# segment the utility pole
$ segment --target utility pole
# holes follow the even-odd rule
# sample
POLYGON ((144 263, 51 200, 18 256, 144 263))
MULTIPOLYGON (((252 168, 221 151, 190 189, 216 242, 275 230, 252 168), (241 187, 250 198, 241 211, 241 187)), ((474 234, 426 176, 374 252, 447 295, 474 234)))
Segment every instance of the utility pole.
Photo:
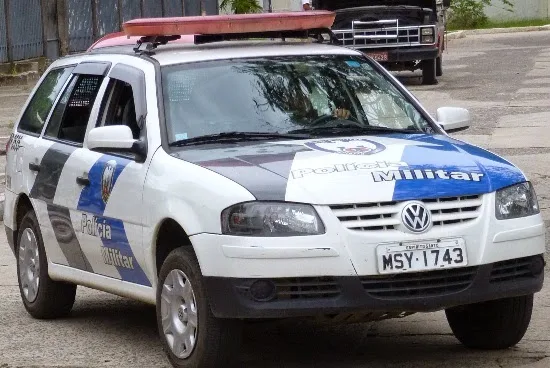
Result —
POLYGON ((66 0, 57 0, 57 20, 58 32, 60 44, 60 55, 63 56, 67 55, 69 52, 69 34, 68 25, 67 4, 66 0))

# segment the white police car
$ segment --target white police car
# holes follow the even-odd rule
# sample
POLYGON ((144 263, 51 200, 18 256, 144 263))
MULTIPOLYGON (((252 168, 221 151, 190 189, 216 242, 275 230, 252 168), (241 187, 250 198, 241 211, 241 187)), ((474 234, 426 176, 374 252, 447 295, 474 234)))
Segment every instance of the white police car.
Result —
POLYGON ((542 289, 545 245, 544 227, 533 188, 519 169, 497 155, 450 137, 444 132, 467 127, 468 111, 441 107, 436 122, 400 83, 376 63, 356 51, 331 44, 330 28, 333 12, 298 13, 135 21, 125 24, 128 36, 144 35, 135 49, 126 41, 110 37, 86 53, 57 60, 46 71, 25 106, 8 145, 5 223, 7 235, 17 260, 18 279, 25 308, 35 318, 52 318, 68 314, 74 302, 77 284, 156 304, 159 332, 172 365, 182 367, 226 366, 235 353, 242 319, 329 316, 335 320, 376 320, 444 309, 453 332, 462 343, 473 348, 505 348, 520 342, 530 322, 534 293, 542 289), (193 34, 191 43, 175 39, 176 33, 193 34), (287 39, 313 36, 313 43, 287 39))

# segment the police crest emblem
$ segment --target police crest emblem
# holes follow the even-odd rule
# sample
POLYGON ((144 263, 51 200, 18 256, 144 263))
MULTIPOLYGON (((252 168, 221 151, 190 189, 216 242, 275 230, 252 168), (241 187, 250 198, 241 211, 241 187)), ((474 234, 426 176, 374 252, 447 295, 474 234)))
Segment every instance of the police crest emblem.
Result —
POLYGON ((101 194, 103 202, 107 203, 108 200, 111 193, 114 182, 114 175, 117 165, 116 161, 111 160, 106 163, 102 174, 101 183, 101 194))

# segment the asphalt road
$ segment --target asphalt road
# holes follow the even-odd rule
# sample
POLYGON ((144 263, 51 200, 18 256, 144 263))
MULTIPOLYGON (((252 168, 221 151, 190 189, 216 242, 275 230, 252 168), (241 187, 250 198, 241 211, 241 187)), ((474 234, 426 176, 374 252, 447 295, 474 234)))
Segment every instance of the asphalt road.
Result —
MULTIPOLYGON (((547 182, 550 165, 550 133, 547 127, 550 122, 550 31, 520 34, 486 35, 450 41, 444 59, 445 74, 437 86, 419 86, 417 76, 406 74, 399 76, 434 115, 438 106, 456 106, 470 108, 474 125, 461 138, 499 152, 520 166, 535 183, 546 222, 550 219, 550 187, 547 182)), ((243 367, 436 367, 546 367, 550 367, 550 287, 548 283, 536 297, 536 305, 530 328, 521 343, 508 351, 488 352, 468 350, 460 345, 453 337, 442 312, 409 316, 405 319, 385 321, 375 324, 361 324, 333 327, 315 323, 254 324, 246 328, 240 359, 243 367)), ((155 324, 154 307, 80 287, 71 317, 54 321, 35 321, 28 316, 21 303, 17 286, 14 259, 6 243, 5 235, 0 231, 0 368, 17 367, 169 367, 160 347, 155 324)), ((14 95, 9 106, 0 106, 0 121, 10 121, 14 106, 23 102, 24 93, 13 87, 0 92, 14 95)))

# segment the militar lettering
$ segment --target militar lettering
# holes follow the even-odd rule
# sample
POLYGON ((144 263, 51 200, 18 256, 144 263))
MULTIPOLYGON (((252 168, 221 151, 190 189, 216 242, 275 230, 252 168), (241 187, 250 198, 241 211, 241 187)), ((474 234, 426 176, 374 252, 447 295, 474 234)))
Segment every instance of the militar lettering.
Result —
POLYGON ((126 256, 121 253, 120 250, 112 248, 102 246, 101 251, 105 264, 134 270, 134 266, 133 262, 134 260, 132 256, 126 256))
POLYGON ((470 181, 479 182, 484 175, 480 173, 450 172, 443 170, 417 169, 413 170, 400 170, 378 171, 371 172, 374 182, 406 180, 434 179, 453 180, 470 181))

